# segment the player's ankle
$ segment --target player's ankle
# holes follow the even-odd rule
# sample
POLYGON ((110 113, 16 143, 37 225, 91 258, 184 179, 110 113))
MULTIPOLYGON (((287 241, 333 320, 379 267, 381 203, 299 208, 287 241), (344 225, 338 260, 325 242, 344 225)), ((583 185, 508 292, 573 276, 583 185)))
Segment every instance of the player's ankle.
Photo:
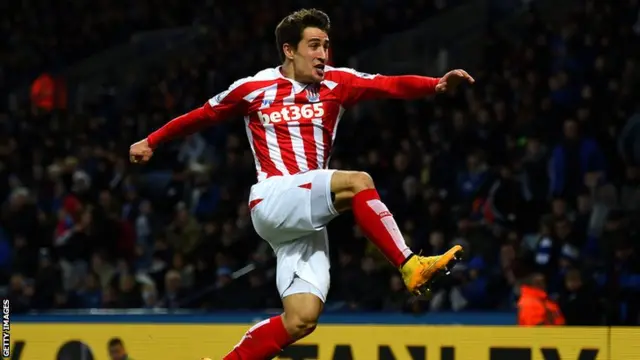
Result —
POLYGON ((401 264, 399 268, 402 269, 403 269, 408 262, 413 258, 415 257, 415 255, 414 253, 410 253, 401 264))

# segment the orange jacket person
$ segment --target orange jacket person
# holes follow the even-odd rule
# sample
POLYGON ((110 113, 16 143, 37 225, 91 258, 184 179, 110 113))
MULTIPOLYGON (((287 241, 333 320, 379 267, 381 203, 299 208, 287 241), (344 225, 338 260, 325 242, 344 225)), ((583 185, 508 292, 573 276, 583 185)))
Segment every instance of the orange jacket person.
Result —
POLYGON ((546 289, 546 283, 543 275, 539 274, 534 274, 525 285, 521 285, 521 294, 518 303, 518 324, 524 326, 542 326, 565 325, 565 320, 557 303, 549 299, 546 289))
POLYGON ((32 84, 31 89, 31 103, 39 108, 50 111, 55 107, 55 83, 54 79, 50 74, 44 73, 37 78, 32 84))

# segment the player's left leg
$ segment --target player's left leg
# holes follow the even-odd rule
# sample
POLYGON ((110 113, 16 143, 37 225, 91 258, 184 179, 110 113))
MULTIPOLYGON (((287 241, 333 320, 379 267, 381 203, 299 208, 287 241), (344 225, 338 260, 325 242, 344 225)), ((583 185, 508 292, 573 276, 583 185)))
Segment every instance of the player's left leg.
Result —
POLYGON ((449 269, 458 261, 463 249, 458 244, 442 255, 437 256, 425 257, 414 255, 405 242, 403 236, 390 211, 381 200, 372 179, 367 173, 351 171, 337 171, 332 174, 331 185, 331 192, 335 194, 334 207, 338 212, 352 210, 357 224, 368 239, 375 244, 394 266, 400 270, 408 290, 415 294, 419 294, 429 288, 433 280, 441 273, 448 273, 449 269))

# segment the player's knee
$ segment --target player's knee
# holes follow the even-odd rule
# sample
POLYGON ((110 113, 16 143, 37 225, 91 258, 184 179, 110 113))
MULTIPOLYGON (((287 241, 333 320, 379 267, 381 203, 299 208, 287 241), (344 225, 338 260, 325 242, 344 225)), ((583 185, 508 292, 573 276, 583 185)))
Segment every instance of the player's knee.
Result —
POLYGON ((299 310, 293 313, 285 313, 284 319, 286 328, 291 332, 294 332, 291 335, 297 338, 301 338, 308 335, 315 330, 317 325, 320 313, 311 309, 307 309, 303 310, 299 310))
POLYGON ((369 174, 365 172, 347 171, 342 171, 340 172, 336 172, 332 180, 331 188, 334 196, 333 200, 333 204, 336 210, 341 213, 350 209, 353 197, 360 192, 367 189, 373 189, 375 186, 373 180, 369 174))
POLYGON ((359 171, 357 172, 352 172, 349 177, 350 190, 354 194, 367 189, 371 189, 375 187, 372 177, 368 173, 359 171))

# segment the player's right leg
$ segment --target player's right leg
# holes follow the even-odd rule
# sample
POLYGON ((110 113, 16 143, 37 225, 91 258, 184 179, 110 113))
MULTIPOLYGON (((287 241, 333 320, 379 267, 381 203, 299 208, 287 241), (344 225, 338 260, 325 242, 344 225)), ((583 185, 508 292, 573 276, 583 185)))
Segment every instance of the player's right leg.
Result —
POLYGON ((271 359, 278 355, 284 348, 312 333, 315 329, 324 304, 321 299, 309 289, 313 286, 298 278, 292 285, 294 292, 283 298, 284 313, 266 320, 255 325, 247 331, 241 340, 230 353, 225 356, 223 360, 262 360, 271 359))
POLYGON ((269 179, 254 186, 250 196, 250 205, 253 225, 259 235, 273 247, 277 258, 276 283, 283 302, 284 313, 266 320, 251 328, 236 347, 223 360, 254 360, 271 359, 287 346, 309 334, 314 330, 323 307, 329 288, 329 253, 327 236, 325 225, 339 213, 333 208, 330 189, 332 170, 318 170, 296 175, 269 179))
POLYGON ((276 285, 281 296, 284 310, 283 314, 266 320, 254 326, 248 331, 240 342, 223 360, 271 359, 287 346, 308 335, 314 330, 323 308, 329 289, 329 262, 326 229, 322 231, 311 233, 299 239, 274 245, 277 258, 276 285))
POLYGON ((334 208, 339 212, 352 210, 357 223, 367 238, 377 246, 393 265, 399 268, 409 292, 419 294, 428 289, 434 279, 441 274, 447 274, 452 266, 459 260, 462 253, 462 246, 456 245, 445 253, 439 256, 424 257, 413 254, 406 244, 402 234, 389 210, 381 200, 372 179, 367 173, 351 171, 335 171, 331 180, 331 191, 334 195, 334 208))

